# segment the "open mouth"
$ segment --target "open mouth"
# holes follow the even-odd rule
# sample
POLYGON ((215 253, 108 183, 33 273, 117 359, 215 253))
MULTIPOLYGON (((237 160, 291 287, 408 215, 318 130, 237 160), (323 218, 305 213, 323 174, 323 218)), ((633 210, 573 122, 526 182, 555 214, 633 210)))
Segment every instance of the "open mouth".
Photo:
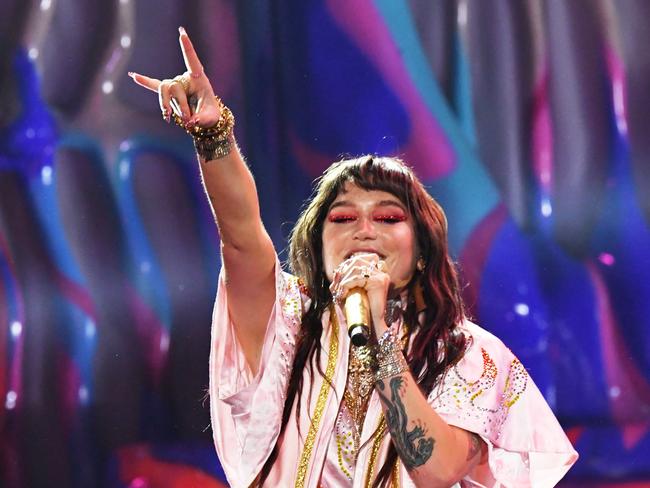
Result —
POLYGON ((352 251, 348 254, 345 257, 346 260, 355 255, 356 254, 362 254, 369 253, 376 254, 381 260, 385 259, 385 255, 373 249, 359 249, 352 251))

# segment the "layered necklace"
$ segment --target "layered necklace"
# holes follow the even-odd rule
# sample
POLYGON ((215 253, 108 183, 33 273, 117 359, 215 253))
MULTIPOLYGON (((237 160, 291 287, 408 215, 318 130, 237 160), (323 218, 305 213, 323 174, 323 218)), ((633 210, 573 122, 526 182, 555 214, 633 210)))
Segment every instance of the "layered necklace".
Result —
MULTIPOLYGON (((348 365, 348 373, 346 387, 343 396, 343 401, 337 419, 335 433, 336 438, 338 463, 341 470, 349 480, 353 481, 353 473, 360 446, 361 435, 371 394, 374 388, 376 364, 374 343, 370 342, 365 346, 351 347, 348 365)), ((387 302, 386 324, 391 324, 401 316, 401 301, 398 299, 387 302)), ((403 326, 403 341, 408 339, 408 330, 403 326)))
POLYGON ((351 347, 346 388, 343 395, 343 402, 336 423, 336 436, 338 463, 340 468, 351 482, 353 478, 353 472, 360 446, 361 434, 370 397, 374 387, 374 355, 373 346, 368 345, 359 347, 351 347))

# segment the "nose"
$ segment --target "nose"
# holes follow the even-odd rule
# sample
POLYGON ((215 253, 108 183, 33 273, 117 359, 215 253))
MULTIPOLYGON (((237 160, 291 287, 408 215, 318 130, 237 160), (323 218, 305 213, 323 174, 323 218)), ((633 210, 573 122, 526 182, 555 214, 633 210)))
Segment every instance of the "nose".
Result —
POLYGON ((377 238, 374 222, 368 218, 362 217, 357 220, 357 226, 355 230, 354 238, 360 240, 371 240, 377 238))

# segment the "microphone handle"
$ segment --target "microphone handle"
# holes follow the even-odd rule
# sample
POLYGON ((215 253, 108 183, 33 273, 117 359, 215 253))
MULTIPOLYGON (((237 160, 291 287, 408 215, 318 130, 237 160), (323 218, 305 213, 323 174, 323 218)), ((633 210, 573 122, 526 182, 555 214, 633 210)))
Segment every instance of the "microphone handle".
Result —
POLYGON ((369 305, 366 290, 360 287, 351 289, 344 301, 344 312, 346 319, 348 330, 348 334, 353 345, 357 347, 366 345, 370 337, 369 324, 370 326, 369 305))

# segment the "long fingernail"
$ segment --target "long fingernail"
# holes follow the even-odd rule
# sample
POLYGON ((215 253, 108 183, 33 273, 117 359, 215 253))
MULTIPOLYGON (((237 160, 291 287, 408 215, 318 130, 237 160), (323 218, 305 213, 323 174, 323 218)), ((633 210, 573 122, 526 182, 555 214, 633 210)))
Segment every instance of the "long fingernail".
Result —
POLYGON ((178 30, 181 35, 185 34, 185 35, 187 34, 185 28, 183 26, 179 26, 178 30))
POLYGON ((129 75, 132 79, 133 78, 135 77, 135 73, 131 71, 128 72, 128 77, 129 75))

